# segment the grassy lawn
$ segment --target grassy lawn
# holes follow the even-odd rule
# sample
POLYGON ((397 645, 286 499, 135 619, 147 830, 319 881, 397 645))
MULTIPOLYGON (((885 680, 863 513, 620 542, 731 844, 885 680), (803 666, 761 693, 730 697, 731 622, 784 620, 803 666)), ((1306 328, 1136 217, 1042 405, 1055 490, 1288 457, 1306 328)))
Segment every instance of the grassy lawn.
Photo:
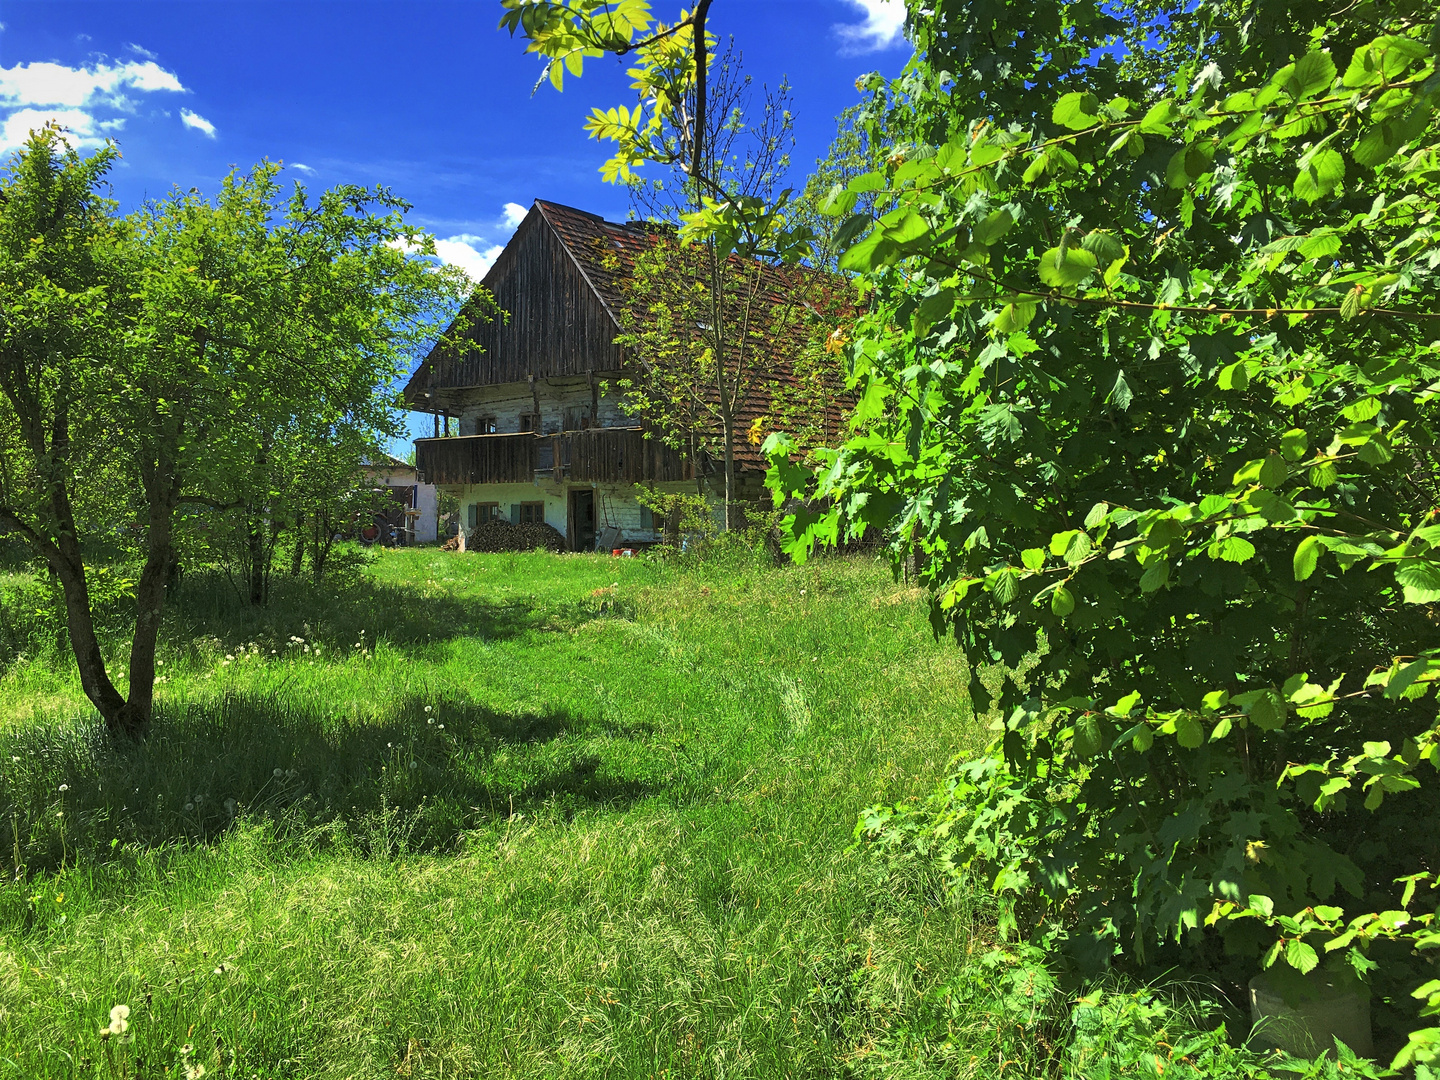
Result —
POLYGON ((967 707, 959 652, 931 638, 923 602, 872 561, 836 560, 777 570, 742 561, 694 569, 592 556, 446 554, 414 550, 383 553, 349 583, 317 587, 281 579, 269 609, 242 607, 222 577, 189 577, 169 615, 157 726, 143 746, 109 747, 95 730, 70 668, 43 649, 11 661, 0 679, 0 856, 21 874, 0 890, 0 1076, 180 1076, 187 1061, 226 1077, 753 1077, 1026 1075, 996 1007, 953 984, 984 928, 964 905, 940 897, 919 873, 898 879, 849 844, 858 809, 928 791, 953 753, 982 743, 967 707), (115 1004, 131 1007, 124 1038, 98 1038, 115 1004))

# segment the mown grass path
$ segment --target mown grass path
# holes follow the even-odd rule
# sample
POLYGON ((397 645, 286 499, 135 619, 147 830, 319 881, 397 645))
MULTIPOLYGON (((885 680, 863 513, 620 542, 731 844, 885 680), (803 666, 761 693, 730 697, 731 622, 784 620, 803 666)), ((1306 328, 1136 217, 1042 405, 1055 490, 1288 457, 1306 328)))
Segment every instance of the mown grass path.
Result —
MULTIPOLYGON (((738 563, 692 569, 591 556, 459 556, 419 550, 384 553, 347 586, 281 585, 269 610, 242 608, 220 578, 187 580, 165 635, 161 717, 145 746, 112 748, 93 732, 72 677, 58 660, 18 662, 0 680, 0 707, 10 719, 0 761, 0 857, 20 862, 21 879, 0 889, 0 1076, 179 1076, 186 1061, 227 1077, 812 1077, 866 1074, 869 1055, 901 1060, 911 1018, 972 945, 965 911, 911 884, 889 883, 873 861, 848 849, 858 809, 930 790, 953 752, 976 745, 958 651, 931 638, 922 603, 873 562, 837 560, 781 570, 738 563), (116 1003, 132 1009, 124 1039, 97 1037, 116 1003)), ((986 1071, 957 1046, 956 1068, 986 1071)))

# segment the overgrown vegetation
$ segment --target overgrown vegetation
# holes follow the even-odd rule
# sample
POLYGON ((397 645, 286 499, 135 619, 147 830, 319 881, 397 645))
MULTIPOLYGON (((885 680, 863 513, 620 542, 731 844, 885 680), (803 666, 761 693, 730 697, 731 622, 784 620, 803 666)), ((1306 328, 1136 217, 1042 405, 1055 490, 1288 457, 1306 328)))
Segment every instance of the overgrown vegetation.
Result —
POLYGON ((0 712, 12 719, 0 745, 0 850, 22 873, 0 889, 0 1053, 28 1076, 109 1076, 99 1031, 116 1004, 129 1005, 126 1034, 107 1043, 138 1076, 170 1075, 187 1043, 194 1062, 233 1076, 615 1076, 832 1075, 852 1060, 862 1075, 928 1047, 930 1075, 952 1075, 943 1059, 985 1076, 993 1060, 1039 1061, 1024 1028, 1000 1025, 1002 971, 954 980, 986 926, 985 914, 909 875, 890 877, 846 847, 862 791, 902 798, 939 774, 968 721, 954 710, 967 675, 955 651, 930 641, 917 595, 891 588, 873 562, 774 571, 746 554, 687 568, 645 559, 381 552, 364 572, 326 584, 277 577, 270 606, 253 608, 220 577, 189 574, 162 634, 156 722, 144 743, 108 746, 61 651, 42 633, 0 678, 0 712), (880 674, 857 685, 847 674, 861 660, 880 674), (936 1057, 952 1026, 966 1041, 936 1057))
POLYGON ((993 722, 995 742, 920 805, 875 809, 863 822, 867 837, 922 853, 963 889, 978 876, 1000 899, 1002 931, 1042 950, 1057 972, 1188 970, 1243 988, 1262 969, 1287 996, 1327 983, 1373 997, 1385 1057, 1428 1075, 1440 1058, 1440 983, 1434 977, 1440 734, 1429 689, 1440 673, 1433 618, 1440 591, 1435 474, 1440 158, 1435 121, 1440 25, 1428 4, 1207 3, 1196 5, 942 3, 909 5, 917 58, 896 82, 871 77, 859 125, 886 155, 830 193, 849 268, 870 305, 847 348, 859 401, 852 438, 813 475, 795 466, 785 439, 771 440, 777 488, 819 498, 795 519, 796 551, 866 532, 885 536, 898 566, 914 565, 930 592, 935 629, 953 635, 972 663, 972 697, 993 722))

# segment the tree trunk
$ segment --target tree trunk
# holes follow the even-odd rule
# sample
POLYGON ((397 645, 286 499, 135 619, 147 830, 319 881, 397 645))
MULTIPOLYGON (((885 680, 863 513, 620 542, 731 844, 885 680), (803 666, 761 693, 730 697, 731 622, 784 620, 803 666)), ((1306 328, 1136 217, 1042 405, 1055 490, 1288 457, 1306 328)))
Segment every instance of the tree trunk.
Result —
POLYGON ((124 713, 125 702, 109 677, 95 632, 84 569, 73 533, 67 534, 62 532, 58 538, 57 552, 47 557, 60 582, 65 605, 71 647, 75 657, 83 691, 100 714, 111 734, 137 735, 142 732, 133 729, 133 720, 124 713))
POLYGON ((733 420, 727 416, 723 425, 724 441, 724 528, 726 532, 731 531, 734 525, 733 518, 735 500, 734 433, 733 420))
POLYGON ((249 603, 253 606, 264 606, 264 587, 262 570, 265 554, 265 548, 262 523, 247 520, 247 541, 248 583, 249 603))
POLYGON ((297 514, 295 524, 295 541, 291 556, 291 563, 290 572, 292 577, 299 577, 303 570, 303 562, 305 543, 305 534, 304 530, 305 518, 304 514, 297 514))
POLYGON ((147 557, 136 589, 136 620, 130 653, 128 699, 120 711, 114 726, 127 736, 138 737, 147 731, 152 718, 155 674, 155 656, 167 582, 178 557, 173 545, 174 510, 179 498, 179 485, 167 460, 163 457, 144 477, 149 506, 147 537, 147 557))

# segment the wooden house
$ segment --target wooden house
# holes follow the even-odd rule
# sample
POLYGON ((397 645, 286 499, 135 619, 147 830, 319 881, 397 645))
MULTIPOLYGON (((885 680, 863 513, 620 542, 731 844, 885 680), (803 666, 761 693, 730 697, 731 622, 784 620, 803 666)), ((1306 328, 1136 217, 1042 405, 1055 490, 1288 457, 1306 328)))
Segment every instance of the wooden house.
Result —
MULTIPOLYGON (((459 499, 463 526, 501 517, 514 523, 547 522, 562 534, 570 551, 657 540, 660 524, 635 500, 636 483, 666 491, 703 492, 718 505, 723 498, 723 480, 714 462, 701 455, 698 461, 671 448, 624 411, 609 382, 626 374, 625 351, 613 340, 621 331, 625 268, 643 245, 656 242, 656 227, 638 222, 620 224, 556 203, 536 201, 482 282, 505 316, 476 322, 461 345, 437 346, 417 369, 403 392, 410 409, 434 414, 437 437, 416 440, 418 478, 459 499), (458 434, 443 435, 453 420, 458 421, 458 434)), ((763 492, 764 461, 743 437, 736 439, 737 487, 741 498, 758 499, 763 492)), ((740 410, 746 424, 767 408, 763 393, 740 410)))

